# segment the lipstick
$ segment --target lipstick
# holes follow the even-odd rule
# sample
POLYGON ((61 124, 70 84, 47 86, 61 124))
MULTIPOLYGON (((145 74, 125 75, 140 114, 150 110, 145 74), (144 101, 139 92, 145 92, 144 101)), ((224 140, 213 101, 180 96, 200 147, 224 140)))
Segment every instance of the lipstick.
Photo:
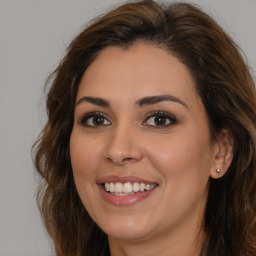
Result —
POLYGON ((108 176, 102 178, 97 181, 100 191, 104 199, 113 205, 120 206, 129 206, 135 204, 140 201, 148 197, 158 186, 157 182, 145 180, 138 177, 132 176, 126 176, 122 177, 114 176, 108 176))

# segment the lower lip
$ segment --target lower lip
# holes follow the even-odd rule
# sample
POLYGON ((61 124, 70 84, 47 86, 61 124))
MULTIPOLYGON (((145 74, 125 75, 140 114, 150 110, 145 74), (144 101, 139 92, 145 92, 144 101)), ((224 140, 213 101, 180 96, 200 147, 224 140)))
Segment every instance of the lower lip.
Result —
POLYGON ((137 192, 131 195, 124 196, 120 196, 114 195, 106 191, 102 186, 103 185, 99 185, 100 190, 105 200, 113 205, 118 206, 128 206, 136 204, 136 203, 145 199, 157 188, 154 188, 148 191, 142 192, 137 192))

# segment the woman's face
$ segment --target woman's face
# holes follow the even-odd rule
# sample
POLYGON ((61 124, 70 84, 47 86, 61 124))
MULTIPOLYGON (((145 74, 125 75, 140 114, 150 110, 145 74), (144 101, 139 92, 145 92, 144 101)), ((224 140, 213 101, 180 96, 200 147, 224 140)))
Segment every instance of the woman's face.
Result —
POLYGON ((214 167, 214 156, 215 146, 211 145, 206 113, 203 105, 195 89, 195 85, 187 68, 176 58, 160 48, 150 45, 140 43, 125 49, 117 47, 111 47, 104 49, 84 73, 79 88, 76 101, 74 125, 70 141, 70 151, 74 177, 78 193, 85 207, 93 219, 108 235, 109 239, 132 240, 139 240, 150 239, 154 237, 169 236, 179 233, 185 237, 193 231, 200 229, 208 193, 208 181, 210 172, 214 167))

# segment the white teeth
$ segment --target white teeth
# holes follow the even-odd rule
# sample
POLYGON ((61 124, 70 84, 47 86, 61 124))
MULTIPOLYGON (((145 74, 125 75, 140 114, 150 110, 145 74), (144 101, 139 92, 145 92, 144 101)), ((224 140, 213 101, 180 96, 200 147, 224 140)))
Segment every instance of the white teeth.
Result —
POLYGON ((115 191, 113 192, 118 193, 122 193, 123 191, 123 185, 122 184, 118 182, 118 183, 115 184, 115 191))
POLYGON ((145 188, 147 191, 150 190, 150 185, 148 183, 145 188))
POLYGON ((156 188, 156 184, 152 184, 151 186, 150 184, 150 190, 154 188, 155 186, 156 188))
POLYGON ((113 192, 111 193, 115 192, 115 187, 114 183, 110 183, 110 192, 113 192))
POLYGON ((140 185, 140 191, 142 191, 142 193, 145 189, 145 185, 146 184, 142 183, 140 185))
POLYGON ((105 183, 105 189, 108 193, 110 190, 110 184, 109 183, 105 183))
POLYGON ((124 184, 123 188, 123 192, 126 193, 131 193, 133 191, 133 187, 131 183, 129 182, 128 182, 124 184))
POLYGON ((106 191, 112 193, 112 194, 123 195, 129 195, 134 193, 135 192, 140 192, 138 191, 144 192, 145 190, 148 191, 156 187, 158 185, 154 184, 147 184, 135 182, 134 184, 127 182, 123 184, 119 182, 115 183, 111 182, 112 183, 105 183, 104 186, 106 191))
POLYGON ((133 184, 133 190, 134 192, 138 192, 140 189, 140 184, 136 182, 136 183, 133 184))

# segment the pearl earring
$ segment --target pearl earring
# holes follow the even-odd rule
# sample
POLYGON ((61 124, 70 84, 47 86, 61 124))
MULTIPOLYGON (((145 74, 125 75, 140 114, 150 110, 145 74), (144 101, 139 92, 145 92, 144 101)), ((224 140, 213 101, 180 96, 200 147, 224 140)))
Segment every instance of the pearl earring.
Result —
POLYGON ((216 175, 219 176, 219 175, 221 171, 222 170, 218 169, 216 171, 216 175))

